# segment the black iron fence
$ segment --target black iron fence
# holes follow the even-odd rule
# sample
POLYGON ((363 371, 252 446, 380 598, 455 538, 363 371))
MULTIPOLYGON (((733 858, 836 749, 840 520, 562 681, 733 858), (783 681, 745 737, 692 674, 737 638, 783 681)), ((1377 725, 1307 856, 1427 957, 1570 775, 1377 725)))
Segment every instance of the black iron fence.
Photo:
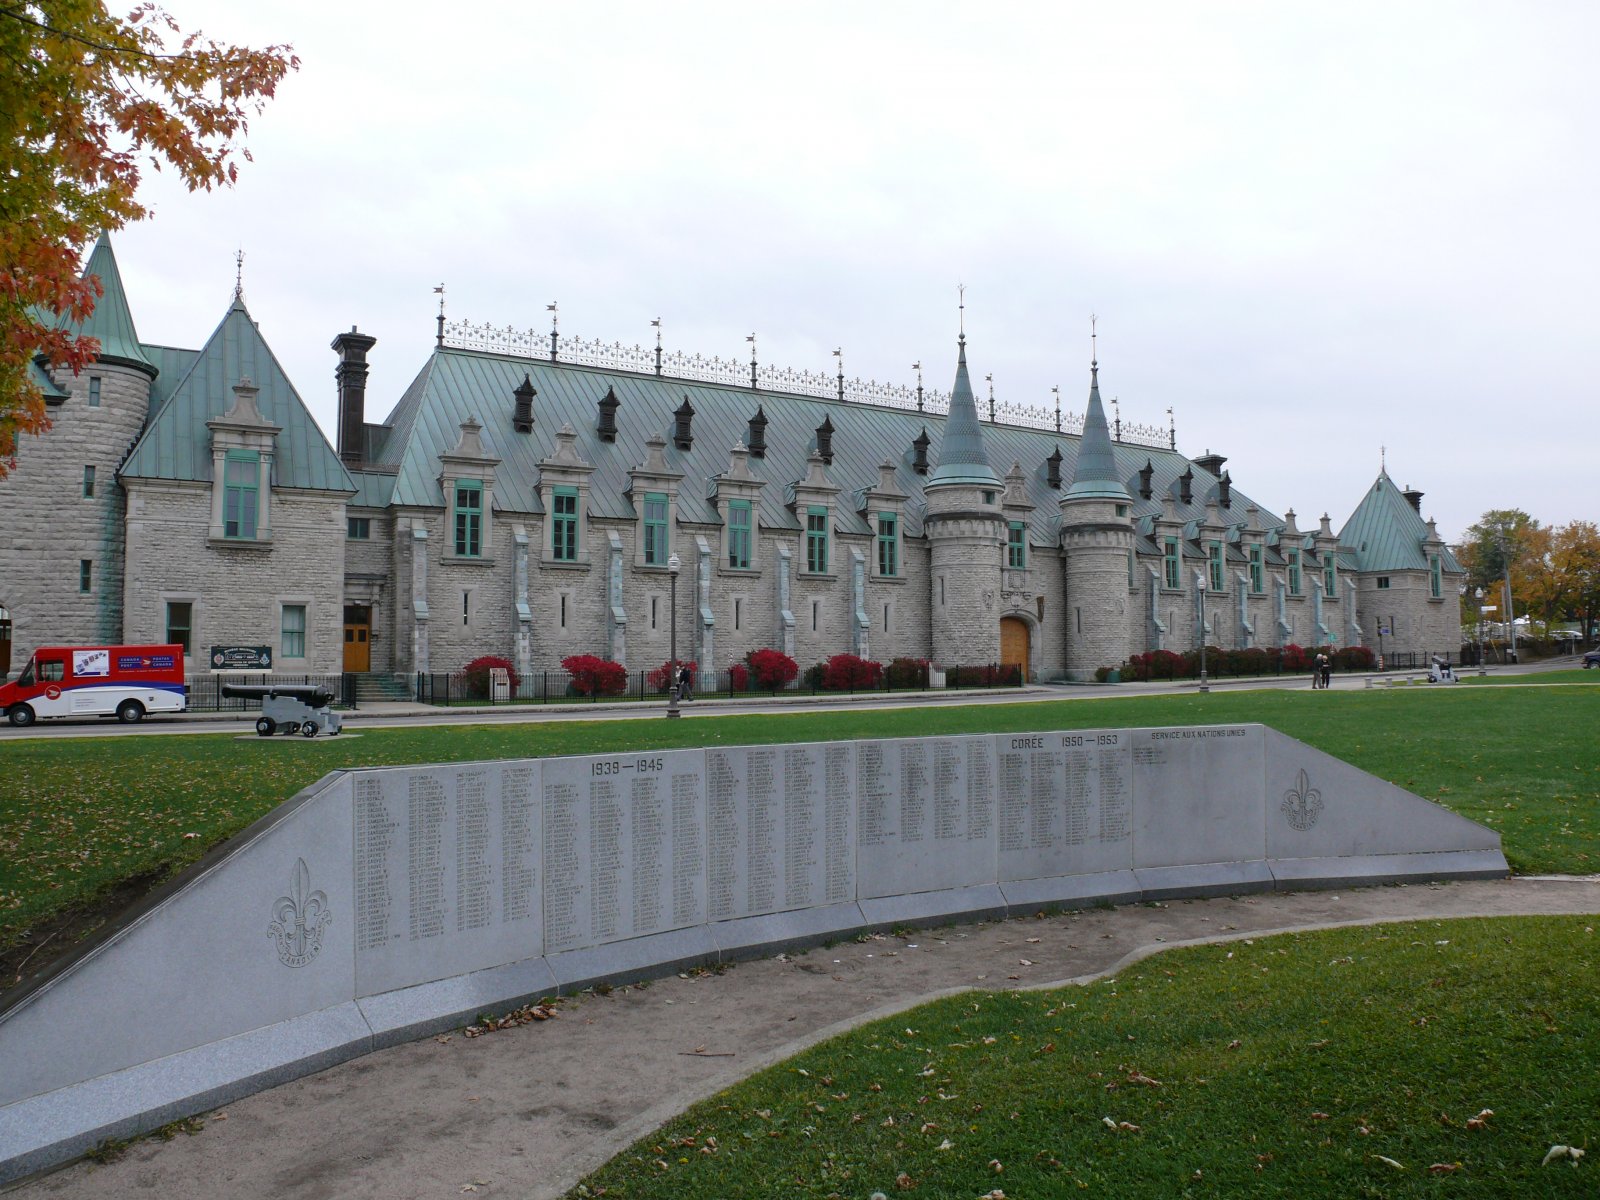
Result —
MULTIPOLYGON (((480 672, 418 673, 415 677, 415 700, 434 705, 554 704, 668 700, 670 690, 663 670, 656 671, 620 672, 601 679, 578 677, 564 670, 526 672, 498 688, 480 672)), ((812 671, 784 687, 763 687, 743 670, 697 671, 687 698, 738 698, 747 696, 880 694, 1017 687, 1022 684, 1020 667, 992 663, 984 666, 951 668, 943 674, 943 685, 934 685, 926 669, 909 673, 884 670, 865 678, 859 675, 830 686, 812 671)))
POLYGON ((199 675, 189 677, 186 686, 189 712, 246 712, 259 710, 262 702, 257 698, 228 697, 222 694, 222 686, 230 684, 270 685, 275 684, 308 684, 320 687, 335 695, 334 707, 353 709, 357 707, 356 676, 352 674, 316 674, 231 673, 223 675, 199 675))

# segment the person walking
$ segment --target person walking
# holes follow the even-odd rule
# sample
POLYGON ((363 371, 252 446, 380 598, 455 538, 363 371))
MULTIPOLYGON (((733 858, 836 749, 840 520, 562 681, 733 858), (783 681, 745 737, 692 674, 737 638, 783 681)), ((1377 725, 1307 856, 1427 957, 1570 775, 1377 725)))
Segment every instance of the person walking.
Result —
POLYGON ((678 680, 679 686, 679 696, 681 701, 692 701, 692 674, 690 668, 686 665, 680 669, 678 680))
POLYGON ((1319 652, 1314 661, 1312 675, 1312 685, 1314 690, 1323 687, 1325 656, 1319 652))
POLYGON ((1321 677, 1321 687, 1324 691, 1329 688, 1331 683, 1332 660, 1331 655, 1321 655, 1320 673, 1321 677))

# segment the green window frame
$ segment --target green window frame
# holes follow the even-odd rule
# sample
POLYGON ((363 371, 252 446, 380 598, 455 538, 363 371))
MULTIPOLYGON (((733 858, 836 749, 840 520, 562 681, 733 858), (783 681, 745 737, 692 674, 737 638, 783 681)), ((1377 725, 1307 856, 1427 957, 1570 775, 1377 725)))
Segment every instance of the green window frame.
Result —
POLYGON ((552 538, 551 549, 553 561, 576 562, 579 554, 578 488, 569 486, 556 486, 552 494, 552 538))
POLYGON ((364 517, 348 516, 347 521, 347 540, 369 540, 371 535, 370 530, 370 517, 364 517))
POLYGON ((1211 541, 1208 546, 1210 590, 1219 593, 1224 591, 1225 577, 1223 550, 1223 544, 1219 541, 1211 541))
POLYGON ((824 574, 828 572, 829 558, 828 529, 828 509, 824 506, 810 506, 807 510, 806 524, 807 572, 813 574, 824 574))
POLYGON ((1324 560, 1323 573, 1324 596, 1328 599, 1337 599, 1337 575, 1335 562, 1331 555, 1324 560))
POLYGON ((729 502, 727 524, 727 564, 729 568, 741 570, 749 569, 751 564, 752 512, 751 502, 746 499, 734 499, 729 502))
POLYGON ((1177 538, 1170 536, 1165 538, 1164 545, 1164 586, 1168 589, 1177 590, 1180 586, 1180 574, 1179 547, 1177 538))
POLYGON ((92 589, 93 562, 89 559, 82 559, 80 565, 79 592, 88 594, 92 589))
POLYGON ((647 493, 644 502, 644 561, 647 565, 666 566, 669 557, 668 500, 665 493, 647 493))
POLYGON ((227 450, 224 464, 224 488, 223 511, 224 535, 228 539, 251 540, 256 539, 259 508, 259 489, 260 457, 257 451, 227 450))
POLYGON ((307 608, 302 604, 284 604, 281 611, 281 633, 280 656, 284 658, 304 658, 306 654, 307 608))
POLYGON ((165 641, 169 644, 179 644, 186 656, 191 652, 191 643, 193 619, 193 604, 189 601, 167 601, 165 608, 165 641))
POLYGON ((480 481, 456 480, 452 486, 454 518, 454 554, 458 557, 473 558, 482 557, 482 531, 483 485, 480 481))
POLYGON ((1442 598, 1442 561, 1438 554, 1429 555, 1430 581, 1430 591, 1432 598, 1442 598))
POLYGON ((1024 522, 1013 521, 1008 523, 1007 554, 1008 568, 1015 570, 1022 570, 1027 568, 1027 553, 1026 526, 1024 522))
POLYGON ((98 376, 90 376, 87 403, 88 407, 97 408, 101 406, 102 398, 102 378, 98 376))
POLYGON ((96 467, 92 465, 85 465, 83 476, 83 487, 82 494, 84 498, 93 498, 95 494, 96 474, 96 467))
POLYGON ((1378 590, 1388 590, 1391 586, 1390 577, 1384 576, 1377 577, 1375 585, 1378 590))
POLYGON ((1249 549, 1249 564, 1251 587, 1252 593, 1259 594, 1264 591, 1264 571, 1263 550, 1260 545, 1251 545, 1249 549))
POLYGON ((878 575, 885 577, 897 577, 900 572, 899 523, 897 514, 890 512, 881 512, 876 515, 877 529, 876 533, 878 566, 878 575))
POLYGON ((1300 595, 1302 590, 1301 557, 1299 549, 1291 549, 1286 552, 1288 568, 1288 590, 1291 595, 1300 595))

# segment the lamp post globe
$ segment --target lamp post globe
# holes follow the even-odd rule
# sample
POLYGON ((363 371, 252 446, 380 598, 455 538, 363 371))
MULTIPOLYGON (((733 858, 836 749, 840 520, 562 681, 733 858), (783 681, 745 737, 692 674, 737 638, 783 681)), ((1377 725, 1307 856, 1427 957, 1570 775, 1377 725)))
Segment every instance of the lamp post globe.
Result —
POLYGON ((1207 633, 1205 611, 1206 577, 1201 573, 1197 573, 1195 580, 1199 602, 1199 612, 1200 668, 1199 691, 1207 694, 1210 689, 1207 675, 1206 642, 1207 633))
POLYGON ((676 656, 676 586, 681 567, 681 560, 677 554, 671 554, 667 562, 667 567, 670 579, 669 623, 669 672, 668 705, 666 716, 670 719, 680 718, 679 697, 678 666, 676 656))

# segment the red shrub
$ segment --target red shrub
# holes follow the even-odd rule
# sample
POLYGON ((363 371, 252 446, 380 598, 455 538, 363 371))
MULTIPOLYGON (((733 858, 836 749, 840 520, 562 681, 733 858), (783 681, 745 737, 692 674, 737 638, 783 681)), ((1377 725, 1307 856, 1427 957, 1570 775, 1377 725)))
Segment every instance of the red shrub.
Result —
POLYGON ((729 668, 730 692, 743 692, 748 689, 750 678, 750 671, 745 665, 736 663, 729 668))
POLYGON ((841 654, 830 657, 822 674, 821 687, 825 690, 843 690, 868 689, 881 686, 883 668, 881 663, 862 659, 852 654, 841 654))
POLYGON ((575 655, 562 659, 562 666, 571 676, 573 691, 579 695, 619 695, 626 689, 627 675, 625 668, 620 664, 591 655, 575 655))
POLYGON ((747 653, 746 659, 751 677, 760 689, 770 691, 781 690, 797 678, 799 670, 795 660, 778 650, 766 648, 747 653))
POLYGON ((472 660, 463 669, 463 685, 467 696, 486 698, 490 696, 491 669, 500 668, 507 669, 512 696, 516 694, 519 682, 519 677, 511 661, 502 657, 491 655, 485 655, 472 660))
MULTIPOLYGON (((664 663, 658 668, 648 672, 646 678, 647 689, 652 692, 666 692, 675 681, 672 677, 673 673, 673 665, 670 661, 664 663)), ((677 660, 677 668, 680 672, 686 667, 690 673, 690 687, 695 687, 697 680, 697 663, 689 660, 677 660)))

